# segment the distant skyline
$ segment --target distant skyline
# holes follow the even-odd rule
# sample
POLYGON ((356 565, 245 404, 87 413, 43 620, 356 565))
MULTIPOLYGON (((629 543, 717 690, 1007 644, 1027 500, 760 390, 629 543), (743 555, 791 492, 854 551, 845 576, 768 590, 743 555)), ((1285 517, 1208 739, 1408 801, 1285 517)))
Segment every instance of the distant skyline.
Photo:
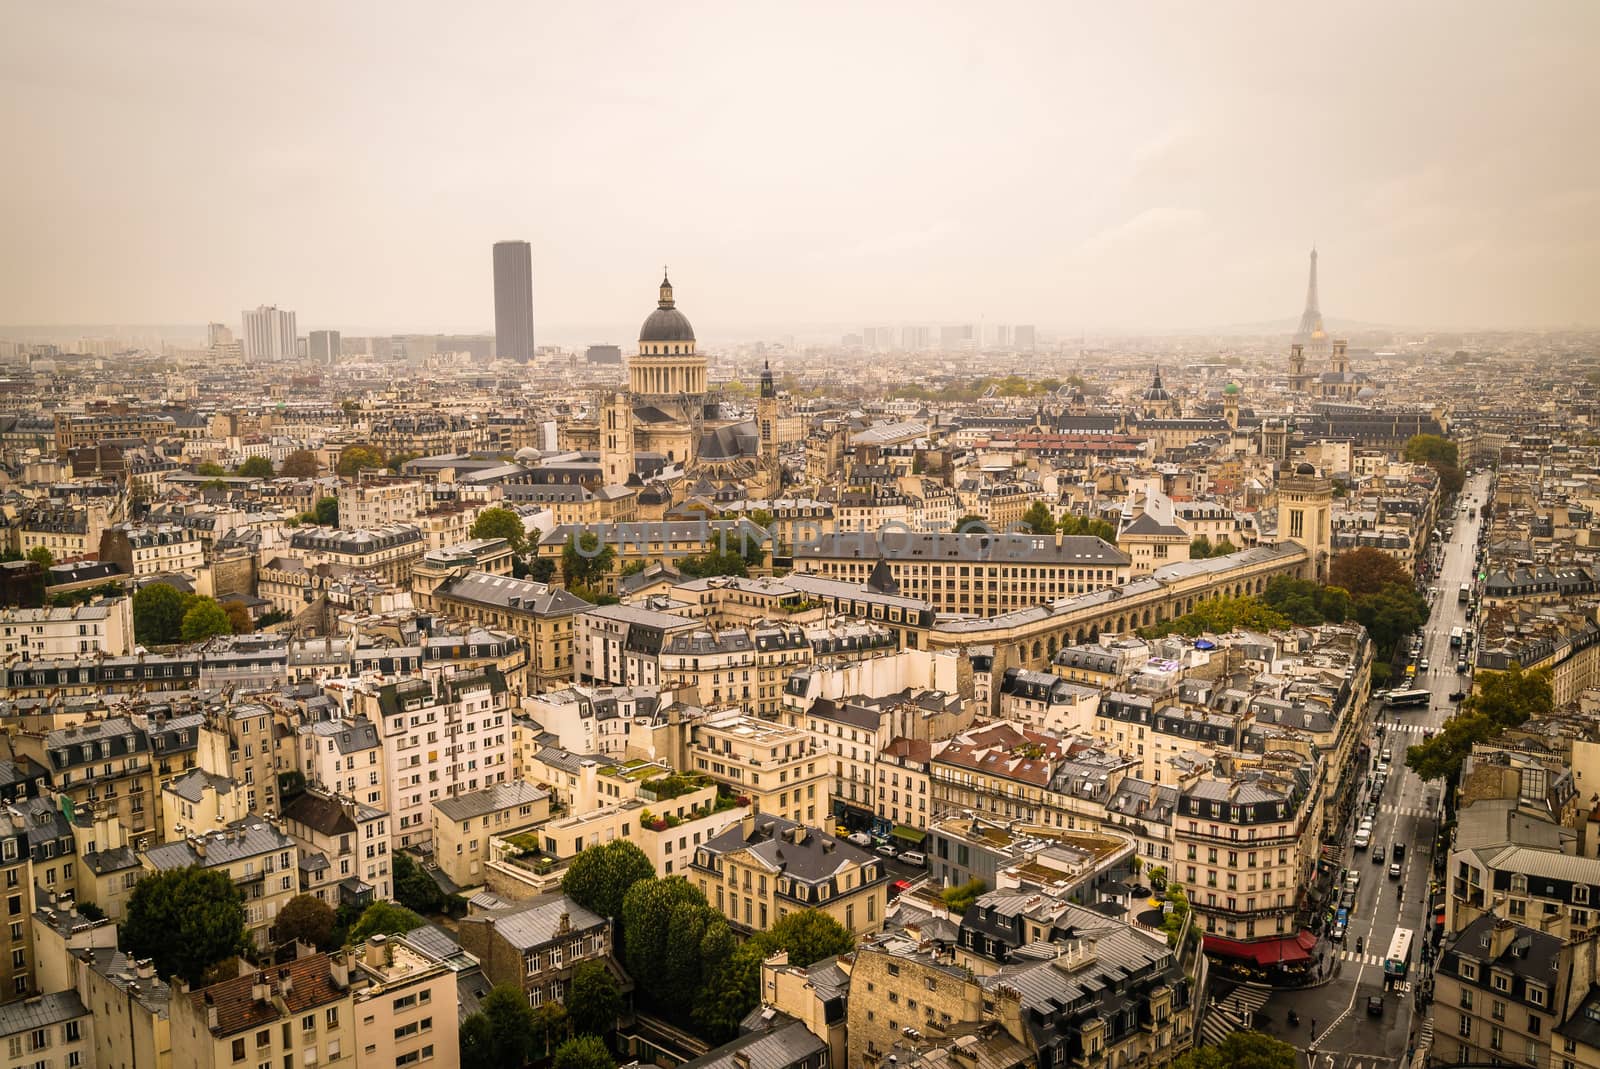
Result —
POLYGON ((1593 279, 1600 275, 1600 154, 1586 102, 1599 98, 1600 4, 1569 0, 1527 6, 1181 4, 814 4, 802 10, 734 4, 567 6, 488 2, 446 12, 430 5, 88 0, 71 4, 8 6, 0 16, 0 139, 14 165, 0 170, 0 324, 230 323, 261 303, 296 310, 300 330, 493 332, 493 242, 529 240, 539 341, 630 343, 667 262, 683 307, 705 338, 814 330, 828 324, 1036 323, 1042 332, 1142 333, 1295 320, 1304 298, 1306 252, 1319 247, 1322 308, 1331 329, 1341 321, 1462 329, 1597 326, 1593 279))

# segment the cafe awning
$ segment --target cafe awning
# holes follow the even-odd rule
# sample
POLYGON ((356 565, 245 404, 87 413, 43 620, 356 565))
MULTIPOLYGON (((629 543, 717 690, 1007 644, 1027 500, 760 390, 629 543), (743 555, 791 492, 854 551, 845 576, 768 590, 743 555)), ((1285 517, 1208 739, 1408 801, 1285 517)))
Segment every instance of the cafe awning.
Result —
POLYGON ((1204 940, 1204 947, 1206 951, 1266 966, 1297 963, 1309 960, 1311 950, 1316 946, 1316 936, 1309 932, 1302 931, 1296 936, 1244 942, 1207 935, 1204 940))
POLYGON ((913 844, 920 844, 924 839, 926 833, 907 826, 897 825, 891 829, 890 836, 901 839, 913 844))

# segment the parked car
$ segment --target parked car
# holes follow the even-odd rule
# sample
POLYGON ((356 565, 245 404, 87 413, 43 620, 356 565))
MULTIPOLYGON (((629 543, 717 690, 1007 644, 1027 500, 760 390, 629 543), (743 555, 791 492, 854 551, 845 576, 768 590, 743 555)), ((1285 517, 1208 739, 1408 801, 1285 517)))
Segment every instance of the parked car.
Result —
POLYGON ((1341 942, 1345 939, 1347 927, 1344 923, 1335 923, 1329 933, 1329 939, 1334 942, 1341 942))
POLYGON ((1366 850, 1370 844, 1371 836, 1370 830, 1358 830, 1353 839, 1353 845, 1356 850, 1366 850))
POLYGON ((1456 670, 1457 674, 1467 674, 1469 667, 1468 663, 1464 658, 1457 661, 1456 670))
POLYGON ((926 867, 926 857, 924 853, 919 851, 906 851, 900 855, 900 861, 908 865, 915 867, 926 867))
POLYGON ((897 879, 891 883, 889 891, 889 898, 896 898, 910 887, 910 881, 903 879, 897 879))
POLYGON ((864 848, 870 848, 874 845, 871 836, 863 832, 854 832, 847 836, 848 841, 857 846, 864 848))
POLYGON ((898 856, 895 846, 885 843, 876 847, 876 853, 883 857, 892 859, 898 856))

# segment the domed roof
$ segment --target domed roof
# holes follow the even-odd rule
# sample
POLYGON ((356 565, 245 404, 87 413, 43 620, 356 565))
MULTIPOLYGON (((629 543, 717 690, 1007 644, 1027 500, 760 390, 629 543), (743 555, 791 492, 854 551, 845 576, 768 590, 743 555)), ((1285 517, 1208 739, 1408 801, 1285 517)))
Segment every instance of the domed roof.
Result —
POLYGON ((1296 466, 1296 474, 1302 476, 1313 476, 1317 473, 1315 467, 1309 463, 1302 462, 1296 466))
POLYGON ((1164 387, 1161 376, 1160 368, 1156 367, 1152 384, 1143 392, 1143 399, 1147 401, 1171 401, 1171 396, 1164 387))
POLYGON ((1237 383, 1229 382, 1223 389, 1224 394, 1237 394, 1240 392, 1240 388, 1237 383))
POLYGON ((684 315, 676 309, 670 280, 664 275, 660 288, 658 308, 649 315, 641 326, 638 341, 642 343, 669 342, 693 342, 695 338, 692 326, 684 315))

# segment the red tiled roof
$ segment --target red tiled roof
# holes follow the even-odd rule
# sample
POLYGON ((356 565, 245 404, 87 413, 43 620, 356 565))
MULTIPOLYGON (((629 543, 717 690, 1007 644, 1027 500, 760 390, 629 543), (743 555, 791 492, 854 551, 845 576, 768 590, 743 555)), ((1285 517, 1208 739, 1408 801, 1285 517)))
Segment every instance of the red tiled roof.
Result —
POLYGON ((212 1005, 216 1007, 218 1022, 212 1034, 223 1037, 278 1021, 285 1014, 293 1016, 339 1000, 348 988, 334 984, 329 954, 319 954, 218 983, 191 993, 189 997, 197 1014, 204 1017, 212 1005), (270 994, 265 1001, 255 998, 256 984, 266 984, 270 994), (288 993, 283 991, 287 979, 288 993))

